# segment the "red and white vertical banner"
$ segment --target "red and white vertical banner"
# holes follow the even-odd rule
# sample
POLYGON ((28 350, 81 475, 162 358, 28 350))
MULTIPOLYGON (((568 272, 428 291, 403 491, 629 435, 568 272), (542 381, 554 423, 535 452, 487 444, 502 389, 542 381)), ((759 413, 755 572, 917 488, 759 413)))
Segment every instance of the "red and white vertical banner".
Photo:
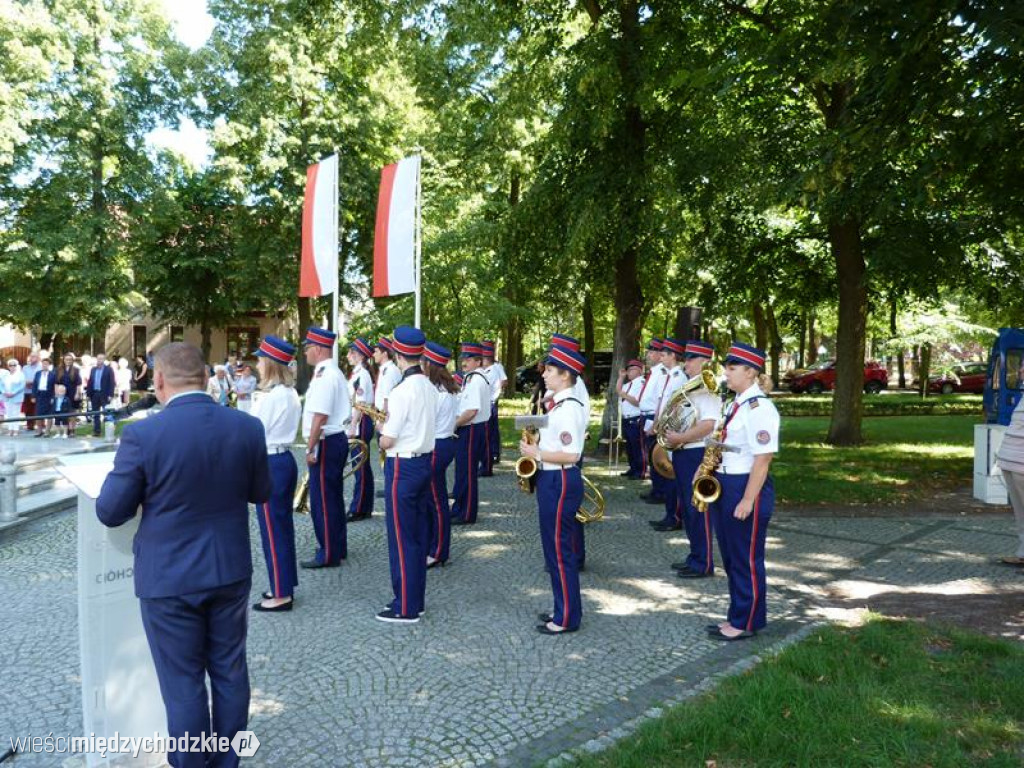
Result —
POLYGON ((376 220, 374 252, 373 296, 377 298, 415 292, 416 296, 416 325, 419 326, 420 248, 419 235, 420 159, 419 155, 406 158, 395 164, 385 166, 382 171, 376 220))
POLYGON ((301 263, 299 297, 314 297, 332 293, 337 295, 338 279, 338 155, 333 155, 307 168, 307 178, 302 223, 301 263))

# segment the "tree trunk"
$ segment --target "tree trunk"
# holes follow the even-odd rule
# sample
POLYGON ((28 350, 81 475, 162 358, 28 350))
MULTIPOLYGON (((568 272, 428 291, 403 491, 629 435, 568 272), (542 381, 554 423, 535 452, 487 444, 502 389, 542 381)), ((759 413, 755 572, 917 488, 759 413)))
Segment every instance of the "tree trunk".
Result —
POLYGON ((208 321, 204 320, 200 323, 201 339, 201 350, 204 361, 209 364, 211 360, 211 354, 212 342, 211 338, 212 334, 212 330, 208 321))
POLYGON ((584 372, 584 378, 589 392, 596 396, 594 376, 594 359, 595 337, 592 291, 588 288, 585 293, 583 302, 584 350, 586 361, 584 372))
POLYGON ((918 373, 918 392, 921 398, 926 398, 928 395, 928 390, 927 383, 930 372, 930 368, 932 352, 932 347, 930 341, 921 345, 920 352, 920 359, 918 373))
MULTIPOLYGON (((905 361, 905 349, 901 346, 897 350, 895 354, 899 378, 898 385, 901 389, 906 388, 905 361)), ((892 297, 890 308, 890 334, 893 339, 897 338, 898 333, 897 318, 897 301, 892 297)))
POLYGON ((769 338, 769 349, 771 361, 770 374, 775 388, 778 389, 780 381, 780 365, 779 360, 783 350, 783 343, 778 330, 777 320, 771 303, 767 303, 765 307, 766 311, 765 317, 769 338))
POLYGON ((828 231, 830 243, 836 264, 839 294, 839 310, 836 357, 836 381, 831 420, 827 441, 835 445, 855 445, 862 442, 861 423, 863 407, 863 373, 865 354, 867 291, 866 267, 863 255, 859 221, 854 218, 828 224, 828 231))
POLYGON ((818 345, 815 336, 815 314, 812 310, 809 314, 807 329, 808 336, 807 357, 806 364, 809 366, 817 362, 818 352, 817 353, 818 345))
POLYGON ((805 310, 801 315, 799 330, 799 342, 797 364, 797 368, 803 368, 805 364, 806 342, 807 320, 807 313, 805 310))
POLYGON ((767 347, 767 341, 768 333, 766 324, 764 308, 756 298, 751 304, 752 314, 755 332, 755 346, 763 350, 767 347))

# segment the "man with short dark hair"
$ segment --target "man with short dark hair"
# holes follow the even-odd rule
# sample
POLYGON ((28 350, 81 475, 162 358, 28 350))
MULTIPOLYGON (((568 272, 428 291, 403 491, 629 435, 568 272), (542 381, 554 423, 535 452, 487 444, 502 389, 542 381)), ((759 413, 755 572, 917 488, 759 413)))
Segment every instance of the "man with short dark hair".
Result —
MULTIPOLYGON (((156 353, 153 379, 156 396, 165 407, 161 413, 125 426, 112 470, 104 483, 96 507, 99 521, 115 528, 134 517, 142 505, 141 521, 133 543, 135 587, 167 714, 169 737, 212 735, 230 738, 246 728, 250 692, 246 657, 247 609, 252 574, 248 504, 266 502, 271 492, 263 423, 237 410, 218 407, 205 393, 206 369, 200 349, 186 343, 171 343, 156 353), (212 697, 207 693, 206 676, 211 680, 212 697)), ((238 756, 172 752, 167 756, 172 767, 238 766, 238 756)))
MULTIPOLYGON (((92 411, 100 411, 108 405, 113 397, 115 388, 114 372, 106 363, 106 356, 102 352, 97 354, 95 365, 89 373, 86 382, 86 394, 92 411)), ((101 433, 101 415, 97 413, 93 417, 93 437, 99 437, 101 433)))

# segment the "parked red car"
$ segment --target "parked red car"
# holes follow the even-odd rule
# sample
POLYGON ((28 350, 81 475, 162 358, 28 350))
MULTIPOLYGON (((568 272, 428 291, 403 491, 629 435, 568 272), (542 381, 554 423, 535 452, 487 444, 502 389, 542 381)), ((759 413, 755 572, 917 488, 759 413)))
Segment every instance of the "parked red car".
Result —
POLYGON ((984 392, 987 375, 987 364, 981 362, 956 364, 949 373, 929 377, 928 388, 930 392, 940 392, 944 394, 950 394, 955 392, 978 393, 984 392))
MULTIPOLYGON (((797 369, 788 373, 782 379, 792 392, 797 393, 807 392, 815 394, 834 389, 836 375, 835 366, 835 360, 830 359, 818 362, 806 369, 797 369)), ((870 394, 876 394, 888 386, 888 372, 885 366, 875 361, 870 361, 865 364, 864 373, 864 391, 870 394)))

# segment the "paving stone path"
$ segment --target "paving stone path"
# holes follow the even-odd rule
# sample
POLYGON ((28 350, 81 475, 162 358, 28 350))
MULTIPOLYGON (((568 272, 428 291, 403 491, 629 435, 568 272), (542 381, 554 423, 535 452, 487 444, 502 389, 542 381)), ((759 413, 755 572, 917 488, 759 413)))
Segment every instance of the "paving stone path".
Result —
MULTIPOLYGON (((455 529, 450 566, 429 572, 426 614, 417 626, 393 626, 373 620, 390 596, 382 499, 373 519, 349 526, 349 560, 340 569, 301 573, 294 612, 250 615, 249 661, 253 691, 250 725, 262 742, 258 754, 242 763, 255 766, 528 766, 541 764, 582 745, 603 745, 662 703, 676 701, 829 614, 829 590, 836 584, 941 589, 956 581, 999 592, 1024 586, 1021 572, 993 565, 993 555, 1009 553, 1015 541, 1010 517, 910 519, 789 517, 779 509, 768 535, 769 629, 750 642, 725 644, 707 639, 703 624, 723 616, 728 602, 725 577, 687 582, 674 577, 667 566, 685 554, 682 535, 653 533, 645 522, 661 510, 637 501, 638 484, 589 468, 609 500, 605 521, 588 527, 583 630, 561 638, 536 634, 536 614, 552 605, 539 542, 534 498, 518 492, 506 461, 495 478, 481 480, 480 524, 455 529)), ((7 597, 0 608, 0 754, 11 736, 81 733, 74 516, 64 512, 0 537, 0 589, 7 597)), ((253 601, 267 585, 255 519, 252 525, 255 575, 253 601)), ((13 767, 71 765, 66 756, 21 755, 13 767)), ((297 525, 300 559, 313 551, 313 534, 307 517, 297 525)))

